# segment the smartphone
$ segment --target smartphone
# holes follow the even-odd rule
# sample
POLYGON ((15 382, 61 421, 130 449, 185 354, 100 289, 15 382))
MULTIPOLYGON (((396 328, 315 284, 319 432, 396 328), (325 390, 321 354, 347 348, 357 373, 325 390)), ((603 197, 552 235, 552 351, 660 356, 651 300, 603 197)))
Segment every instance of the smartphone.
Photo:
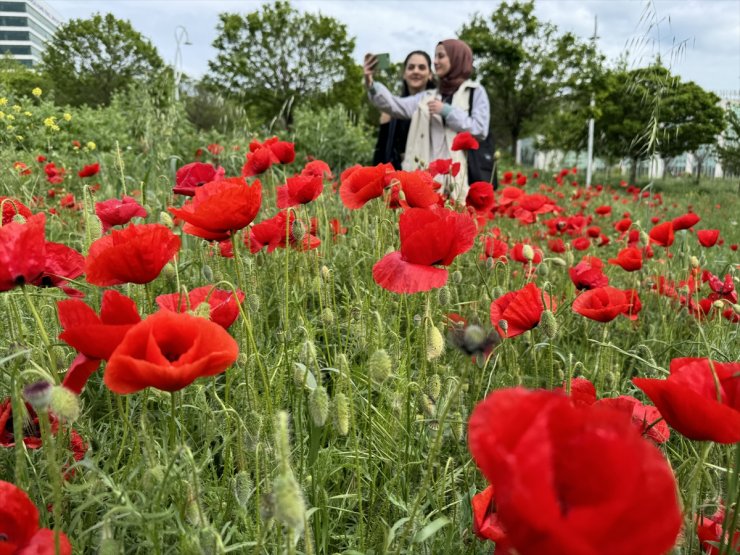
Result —
POLYGON ((375 66, 377 70, 384 70, 390 67, 390 53, 381 53, 376 55, 377 61, 376 66, 375 66))

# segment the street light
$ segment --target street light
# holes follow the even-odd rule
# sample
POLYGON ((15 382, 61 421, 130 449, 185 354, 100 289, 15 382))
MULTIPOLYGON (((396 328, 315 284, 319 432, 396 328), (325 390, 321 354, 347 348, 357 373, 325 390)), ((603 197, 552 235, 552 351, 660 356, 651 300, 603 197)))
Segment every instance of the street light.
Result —
POLYGON ((187 30, 184 26, 178 25, 175 29, 176 50, 174 62, 174 96, 176 101, 179 101, 179 86, 182 76, 182 58, 181 45, 191 45, 191 44, 187 30))

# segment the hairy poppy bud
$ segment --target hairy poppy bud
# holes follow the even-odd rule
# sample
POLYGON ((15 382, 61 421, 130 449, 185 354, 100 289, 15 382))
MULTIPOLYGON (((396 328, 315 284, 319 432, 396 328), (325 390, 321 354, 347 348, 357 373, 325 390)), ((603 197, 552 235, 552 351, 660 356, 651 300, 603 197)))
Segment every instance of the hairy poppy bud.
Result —
POLYGON ((48 408, 51 398, 52 387, 51 383, 42 380, 25 386, 23 390, 23 397, 31 406, 37 412, 48 408))
POLYGON ((320 269, 320 273, 321 277, 325 282, 329 282, 331 278, 331 271, 326 265, 322 265, 320 269))
POLYGON ((724 306, 724 304, 723 300, 719 299, 716 299, 712 304, 713 307, 721 310, 724 306))
POLYGON ((438 328, 432 324, 427 325, 426 342, 426 356, 428 361, 434 360, 443 354, 445 345, 444 339, 438 328))
POLYGON ((455 270, 452 274, 452 279, 455 284, 457 284, 461 283, 463 278, 462 274, 459 270, 455 270))
POLYGON ((254 490, 254 484, 248 472, 244 471, 240 471, 232 477, 232 487, 233 495, 240 507, 245 508, 249 501, 254 490))
POLYGON ((495 261, 493 257, 488 257, 486 260, 486 267, 488 270, 492 270, 493 269, 495 265, 495 261))
POLYGON ((427 379, 425 387, 425 391, 428 396, 435 401, 438 400, 441 393, 441 389, 442 385, 440 376, 437 374, 431 374, 427 379))
POLYGON ((501 320, 499 320, 498 324, 501 329, 505 332, 509 331, 508 330, 508 321, 507 321, 503 319, 501 320))
POLYGON ((695 256, 691 256, 690 259, 690 264, 692 268, 696 268, 695 269, 700 267, 700 263, 699 259, 695 256))
POLYGON ((524 244, 522 247, 522 255, 524 259, 531 262, 534 258, 535 254, 534 250, 532 246, 528 244, 524 244))
POLYGON ((339 393, 334 396, 333 409, 333 424, 336 431, 340 436, 347 436, 349 429, 349 403, 347 397, 343 393, 339 393))
POLYGON ((436 405, 434 401, 426 394, 422 393, 420 397, 420 402, 421 408, 425 415, 429 418, 434 418, 436 415, 436 405))
POLYGON ((305 229, 302 223, 298 220, 294 220, 291 226, 291 236, 296 242, 300 242, 304 238, 305 234, 305 229))
POLYGON ((449 305, 451 300, 450 291, 448 287, 444 286, 438 290, 438 301, 440 306, 445 306, 449 305))
POLYGON ((71 423, 77 420, 80 415, 80 411, 79 398, 75 393, 63 386, 53 386, 51 392, 49 406, 52 412, 61 420, 67 423, 71 423))
POLYGON ((163 268, 161 274, 163 276, 167 279, 170 280, 174 279, 176 275, 176 272, 174 266, 171 262, 168 262, 163 268))
POLYGON ((559 257, 554 257, 550 259, 553 265, 561 267, 566 267, 567 265, 566 261, 563 259, 559 257))
POLYGON ((280 523, 298 533, 302 532, 304 525, 304 521, 305 505, 301 489, 292 472, 288 471, 277 476, 274 481, 273 485, 274 505, 274 516, 280 523))
POLYGON ((321 314, 321 318, 322 322, 325 326, 331 326, 334 322, 334 313, 329 307, 325 307, 321 314))
POLYGON ((573 266, 574 262, 574 256, 572 251, 568 250, 565 254, 565 261, 568 267, 569 266, 573 266))
POLYGON ((554 314, 551 310, 546 309, 542 313, 539 325, 545 335, 550 339, 555 338, 558 332, 558 324, 554 314))
POLYGON ((248 301, 249 309, 251 313, 256 313, 260 311, 261 300, 259 294, 253 293, 248 296, 248 301))
POLYGON ((324 426, 328 417, 329 411, 329 399, 326 390, 323 386, 316 386, 310 394, 308 400, 308 407, 310 416, 315 426, 320 427, 324 426))
POLYGON ((206 264, 204 264, 201 270, 201 273, 203 277, 207 282, 212 283, 214 279, 214 275, 212 270, 210 266, 206 264))
POLYGON ((303 364, 309 365, 316 360, 317 354, 315 345, 312 340, 307 340, 303 343, 300 354, 300 359, 303 364))
POLYGON ((22 215, 17 213, 12 217, 12 222, 16 223, 25 224, 26 222, 26 218, 22 215))
POLYGON ((458 411, 451 413, 449 420, 450 425, 450 429, 455 439, 459 441, 463 438, 464 428, 464 420, 461 413, 458 411))
POLYGON ((419 315, 418 313, 413 316, 413 321, 415 326, 420 326, 422 321, 422 317, 420 313, 419 315))
POLYGON ((159 215, 159 222, 163 225, 164 225, 170 229, 174 227, 174 222, 171 216, 168 212, 162 211, 159 215))
POLYGON ((227 553, 220 534, 216 529, 209 525, 199 531, 198 541, 201 551, 205 555, 221 555, 227 553))
POLYGON ((732 307, 734 313, 740 315, 740 304, 733 304, 732 307))
POLYGON ((504 289, 500 286, 495 286, 492 291, 492 295, 494 299, 497 299, 503 296, 505 293, 504 289))
POLYGON ((377 384, 381 384, 389 378, 391 374, 391 359, 387 352, 383 349, 378 349, 370 357, 367 364, 368 366, 368 374, 372 382, 377 384))
POLYGON ((193 312, 194 316, 203 318, 210 319, 210 305, 204 301, 203 303, 199 304, 193 312))

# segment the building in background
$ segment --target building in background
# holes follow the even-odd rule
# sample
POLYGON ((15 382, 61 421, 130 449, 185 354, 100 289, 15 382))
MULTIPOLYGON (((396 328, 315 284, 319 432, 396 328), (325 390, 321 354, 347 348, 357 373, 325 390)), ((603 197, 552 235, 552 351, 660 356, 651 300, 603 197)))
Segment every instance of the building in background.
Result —
POLYGON ((41 60, 41 56, 46 44, 50 40, 61 23, 61 18, 44 2, 40 0, 17 0, 13 1, 0 1, 0 55, 8 55, 28 67, 36 66, 41 60))

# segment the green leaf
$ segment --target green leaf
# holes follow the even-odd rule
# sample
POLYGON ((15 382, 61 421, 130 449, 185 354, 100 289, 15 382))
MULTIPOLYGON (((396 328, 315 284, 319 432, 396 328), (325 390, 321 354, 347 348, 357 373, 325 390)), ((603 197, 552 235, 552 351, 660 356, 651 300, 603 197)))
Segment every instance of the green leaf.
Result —
POLYGON ((416 543, 420 543, 428 539, 442 528, 451 522, 447 517, 441 516, 421 529, 414 537, 413 542, 416 543))

